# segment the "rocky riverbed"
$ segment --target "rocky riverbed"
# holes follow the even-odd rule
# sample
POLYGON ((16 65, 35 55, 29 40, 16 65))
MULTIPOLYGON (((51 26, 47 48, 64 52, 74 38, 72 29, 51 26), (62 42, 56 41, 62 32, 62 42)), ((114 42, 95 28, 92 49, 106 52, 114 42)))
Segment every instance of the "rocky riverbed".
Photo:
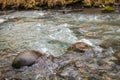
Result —
POLYGON ((119 52, 120 46, 120 35, 119 37, 120 32, 119 27, 120 29, 120 15, 118 14, 113 14, 91 13, 78 12, 74 13, 75 12, 69 13, 63 14, 63 13, 47 11, 17 11, 19 12, 15 12, 3 15, 0 16, 0 79, 3 80, 119 80, 120 70, 119 60, 115 57, 112 55, 116 52, 120 53, 119 52), (39 51, 47 55, 43 57, 38 59, 37 63, 31 66, 26 66, 22 68, 18 69, 14 69, 11 65, 14 59, 19 53, 20 52, 24 51, 25 50, 34 50, 39 51), (93 47, 91 48, 85 49, 83 48, 87 46, 80 45, 75 46, 71 45, 74 44, 79 41, 84 42, 88 45, 88 44, 93 47), (81 48, 78 47, 80 46, 82 49, 86 51, 81 51, 81 48))
MULTIPOLYGON (((115 63, 115 61, 120 61, 113 57, 113 54, 106 52, 102 51, 92 48, 84 52, 76 51, 71 51, 66 53, 61 56, 57 57, 49 56, 44 56, 39 58, 36 63, 31 66, 26 66, 19 69, 15 69, 11 67, 11 64, 13 63, 10 63, 8 65, 1 67, 1 80, 36 80, 71 80, 119 80, 120 78, 119 76, 120 72, 119 73, 120 68, 119 64, 115 63)), ((10 53, 8 54, 11 55, 15 53, 10 53)), ((11 58, 11 62, 12 62, 12 60, 11 58)))

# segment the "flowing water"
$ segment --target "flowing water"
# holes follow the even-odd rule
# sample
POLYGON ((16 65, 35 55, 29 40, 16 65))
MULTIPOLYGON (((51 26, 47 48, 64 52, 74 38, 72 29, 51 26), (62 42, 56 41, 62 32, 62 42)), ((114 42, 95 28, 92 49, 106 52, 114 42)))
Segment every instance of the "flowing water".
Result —
MULTIPOLYGON (((40 51, 49 55, 59 56, 65 53, 63 52, 72 44, 78 41, 83 40, 87 41, 88 39, 92 44, 96 45, 100 45, 104 48, 108 50, 108 52, 112 53, 113 51, 120 50, 120 14, 84 14, 79 12, 77 13, 67 13, 65 14, 57 12, 37 11, 19 11, 17 12, 16 12, 0 16, 0 50, 1 54, 0 67, 5 64, 10 63, 11 63, 9 58, 14 58, 10 57, 11 55, 12 54, 6 54, 2 53, 2 51, 6 51, 9 53, 12 51, 19 52, 26 50, 35 50, 40 51), (1 57, 4 56, 4 58, 1 57)), ((17 53, 13 54, 13 55, 17 55, 17 53)))
MULTIPOLYGON (((120 14, 90 14, 72 13, 64 14, 60 13, 56 13, 37 11, 20 11, 5 15, 1 15, 0 18, 0 50, 6 49, 7 48, 18 51, 22 51, 28 49, 36 50, 40 51, 44 53, 51 54, 55 56, 57 56, 61 55, 66 48, 68 48, 69 45, 78 41, 81 39, 87 39, 91 41, 95 44, 99 45, 101 43, 106 40, 113 40, 113 42, 117 42, 119 45, 120 39, 120 35, 119 37, 120 31, 120 14)), ((117 44, 117 48, 119 48, 120 46, 118 45, 117 44)), ((108 47, 112 47, 114 46, 110 46, 108 47)))

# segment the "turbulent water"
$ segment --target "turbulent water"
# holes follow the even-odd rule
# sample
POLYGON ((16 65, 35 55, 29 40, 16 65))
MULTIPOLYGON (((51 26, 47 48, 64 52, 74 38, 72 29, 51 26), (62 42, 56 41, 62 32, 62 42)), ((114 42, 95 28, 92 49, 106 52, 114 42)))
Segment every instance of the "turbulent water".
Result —
MULTIPOLYGON (((51 54, 55 56, 59 56, 59 55, 63 54, 63 51, 68 48, 69 45, 81 39, 87 39, 91 41, 95 44, 99 45, 101 43, 106 40, 113 40, 113 42, 117 40, 119 42, 120 38, 119 33, 120 35, 120 14, 88 14, 74 13, 70 13, 64 14, 55 12, 29 11, 19 11, 9 14, 0 16, 0 50, 6 49, 7 48, 18 51, 22 51, 27 49, 38 50, 44 53, 51 54)), ((119 48, 119 47, 120 46, 116 47, 119 48)), ((111 47, 113 46, 108 46, 111 47)))
MULTIPOLYGON (((120 67, 119 65, 114 63, 112 60, 116 60, 111 53, 113 53, 118 50, 120 50, 120 14, 103 14, 99 13, 95 14, 84 14, 80 12, 74 13, 68 13, 64 14, 59 12, 51 11, 20 11, 16 12, 3 15, 0 15, 0 79, 2 78, 6 80, 49 80, 46 76, 55 77, 55 79, 49 79, 52 80, 56 80, 57 74, 59 74, 65 76, 61 78, 63 78, 67 77, 67 80, 118 80, 120 79, 119 74, 120 67), (40 51, 49 55, 59 56, 59 61, 55 57, 53 61, 51 58, 46 59, 48 58, 45 57, 42 59, 36 64, 31 67, 28 67, 20 73, 20 71, 15 70, 11 70, 11 64, 14 58, 18 53, 16 52, 21 52, 25 50, 35 50, 40 51), (64 54, 67 48, 71 46, 71 44, 73 44, 77 42, 78 41, 82 41, 92 46, 95 46, 96 50, 100 50, 100 46, 101 47, 105 50, 105 52, 100 52, 96 53, 92 51, 91 52, 89 51, 85 53, 76 53, 66 54, 62 56, 61 57, 60 55, 64 54), (58 68, 58 71, 55 76, 54 75, 54 71, 58 67, 60 67, 60 71, 58 68), (38 79, 42 77, 43 76, 44 77, 45 76, 45 79, 38 79), (64 66, 62 67, 62 69, 60 65, 64 66), (52 74, 53 76, 49 76, 52 74), (19 79, 14 79, 17 78, 19 79)), ((58 80, 62 80, 64 79, 59 79, 60 76, 58 76, 58 80)))

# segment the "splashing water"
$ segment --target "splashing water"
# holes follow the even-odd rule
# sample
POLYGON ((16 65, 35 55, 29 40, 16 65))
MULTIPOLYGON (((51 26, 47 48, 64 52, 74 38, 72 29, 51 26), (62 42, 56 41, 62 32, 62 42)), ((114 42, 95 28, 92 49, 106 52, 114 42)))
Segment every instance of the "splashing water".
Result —
POLYGON ((0 50, 2 50, 6 48, 9 48, 14 50, 21 51, 28 49, 31 49, 40 51, 47 54, 51 54, 55 56, 58 56, 63 54, 65 49, 66 49, 72 44, 82 39, 90 40, 94 45, 99 44, 103 41, 107 40, 108 39, 113 39, 113 36, 115 40, 120 40, 120 35, 119 37, 120 31, 120 23, 119 25, 120 19, 120 15, 118 14, 93 14, 95 15, 90 14, 68 13, 69 14, 54 13, 38 11, 18 11, 20 12, 16 12, 6 15, 1 15, 0 18, 0 50))

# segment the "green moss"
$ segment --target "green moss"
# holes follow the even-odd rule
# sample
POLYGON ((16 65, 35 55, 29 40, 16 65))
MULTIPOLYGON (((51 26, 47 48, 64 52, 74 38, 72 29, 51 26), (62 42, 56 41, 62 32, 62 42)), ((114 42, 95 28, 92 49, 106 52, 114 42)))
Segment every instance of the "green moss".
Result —
POLYGON ((36 6, 34 6, 33 9, 35 10, 39 10, 40 8, 36 6))
POLYGON ((108 6, 104 8, 102 8, 102 12, 105 13, 107 13, 115 11, 116 10, 112 7, 108 6))
POLYGON ((89 8, 93 6, 90 4, 84 4, 83 6, 87 8, 89 8))

